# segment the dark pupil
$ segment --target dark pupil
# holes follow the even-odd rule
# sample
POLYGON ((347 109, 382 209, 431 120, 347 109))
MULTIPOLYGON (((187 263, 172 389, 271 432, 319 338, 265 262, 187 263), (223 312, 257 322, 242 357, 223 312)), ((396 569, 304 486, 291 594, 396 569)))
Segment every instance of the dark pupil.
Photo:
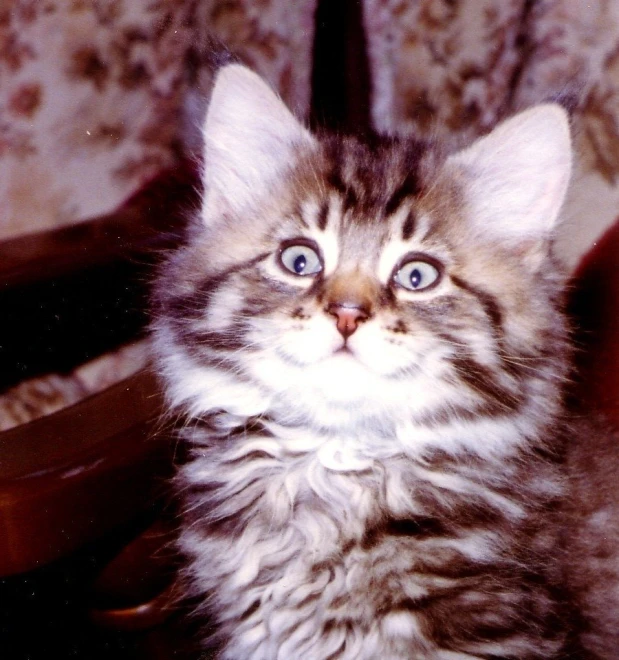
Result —
POLYGON ((410 275, 410 279, 411 285, 415 288, 417 288, 420 284, 422 279, 422 275, 419 269, 415 268, 411 273, 410 275))
POLYGON ((294 259, 293 266, 295 273, 299 274, 304 271, 307 263, 307 260, 305 256, 301 254, 294 259))

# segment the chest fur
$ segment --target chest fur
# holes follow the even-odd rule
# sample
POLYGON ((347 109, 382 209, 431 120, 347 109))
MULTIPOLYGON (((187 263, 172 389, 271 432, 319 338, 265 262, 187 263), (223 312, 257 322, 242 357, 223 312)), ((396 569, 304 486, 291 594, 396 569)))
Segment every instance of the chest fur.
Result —
POLYGON ((376 638, 375 654, 363 655, 348 638, 349 658, 377 657, 381 650, 391 647, 394 658, 405 658, 417 651, 432 659, 431 650, 460 644, 470 649, 484 627, 509 630, 515 617, 523 616, 534 589, 540 610, 549 613, 554 608, 539 568, 555 540, 551 532, 539 533, 543 525, 540 513, 527 509, 525 479, 514 479, 521 490, 509 489, 505 480, 478 470, 456 470, 454 466, 422 465, 402 456, 375 462, 360 471, 337 472, 323 466, 315 452, 286 454, 271 439, 245 439, 231 452, 208 452, 186 469, 202 482, 192 495, 195 520, 187 526, 181 542, 186 552, 201 559, 193 565, 200 591, 210 593, 224 631, 227 624, 238 648, 231 657, 265 658, 278 657, 275 650, 286 644, 304 657, 329 657, 328 649, 362 630, 367 643, 376 638), (524 577, 522 549, 526 547, 528 579, 524 577), (452 631, 445 622, 457 616, 458 627, 452 631))

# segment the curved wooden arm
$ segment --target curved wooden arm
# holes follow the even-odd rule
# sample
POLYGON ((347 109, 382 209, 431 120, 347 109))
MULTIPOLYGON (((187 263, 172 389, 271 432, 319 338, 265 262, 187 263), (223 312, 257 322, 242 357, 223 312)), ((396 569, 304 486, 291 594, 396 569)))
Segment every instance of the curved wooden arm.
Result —
MULTIPOLYGON (((176 243, 185 223, 185 211, 196 204, 199 192, 195 165, 188 162, 159 175, 115 213, 78 225, 0 242, 0 388, 9 386, 21 379, 53 371, 66 371, 142 333, 146 322, 146 305, 151 269, 163 249, 176 243)), ((0 576, 29 570, 70 552, 148 509, 166 491, 165 478, 172 471, 171 440, 157 423, 163 405, 154 375, 146 370, 71 407, 0 434, 0 576)))
POLYGON ((0 576, 32 569, 71 551, 126 521, 165 493, 165 479, 171 472, 171 441, 163 430, 157 431, 161 400, 155 377, 146 370, 102 392, 56 413, 0 434, 0 576))

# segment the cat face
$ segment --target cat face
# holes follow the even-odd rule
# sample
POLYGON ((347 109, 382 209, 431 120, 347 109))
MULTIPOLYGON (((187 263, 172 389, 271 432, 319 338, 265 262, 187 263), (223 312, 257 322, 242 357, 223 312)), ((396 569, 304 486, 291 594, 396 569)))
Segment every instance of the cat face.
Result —
POLYGON ((410 422, 425 426, 480 415, 497 417, 514 414, 557 373, 549 354, 562 351, 563 325, 556 308, 560 282, 548 254, 549 239, 569 178, 569 141, 563 112, 549 105, 520 115, 468 149, 444 159, 433 148, 409 139, 377 139, 366 145, 352 138, 311 137, 257 77, 236 64, 225 68, 214 90, 205 130, 206 155, 205 196, 200 229, 188 246, 177 254, 160 289, 164 312, 159 334, 178 398, 193 399, 196 410, 244 408, 250 415, 274 411, 281 418, 327 428, 378 427, 410 422))

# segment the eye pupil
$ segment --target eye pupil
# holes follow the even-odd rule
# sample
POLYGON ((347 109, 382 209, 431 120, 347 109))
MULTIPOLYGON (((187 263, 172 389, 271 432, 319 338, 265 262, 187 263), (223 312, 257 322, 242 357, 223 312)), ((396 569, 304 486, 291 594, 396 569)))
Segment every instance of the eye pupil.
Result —
POLYGON ((440 279, 441 273, 438 267, 433 264, 429 259, 426 260, 422 255, 418 257, 415 255, 411 259, 401 264, 394 276, 395 281, 404 288, 415 292, 428 289, 436 284, 440 279))
POLYGON ((318 249, 310 245, 306 242, 289 242, 284 244, 279 254, 279 264, 286 271, 300 277, 315 275, 322 271, 323 265, 318 249))
POLYGON ((294 270, 297 274, 301 274, 305 269, 307 264, 307 260, 305 255, 301 254, 294 259, 293 266, 294 270))

